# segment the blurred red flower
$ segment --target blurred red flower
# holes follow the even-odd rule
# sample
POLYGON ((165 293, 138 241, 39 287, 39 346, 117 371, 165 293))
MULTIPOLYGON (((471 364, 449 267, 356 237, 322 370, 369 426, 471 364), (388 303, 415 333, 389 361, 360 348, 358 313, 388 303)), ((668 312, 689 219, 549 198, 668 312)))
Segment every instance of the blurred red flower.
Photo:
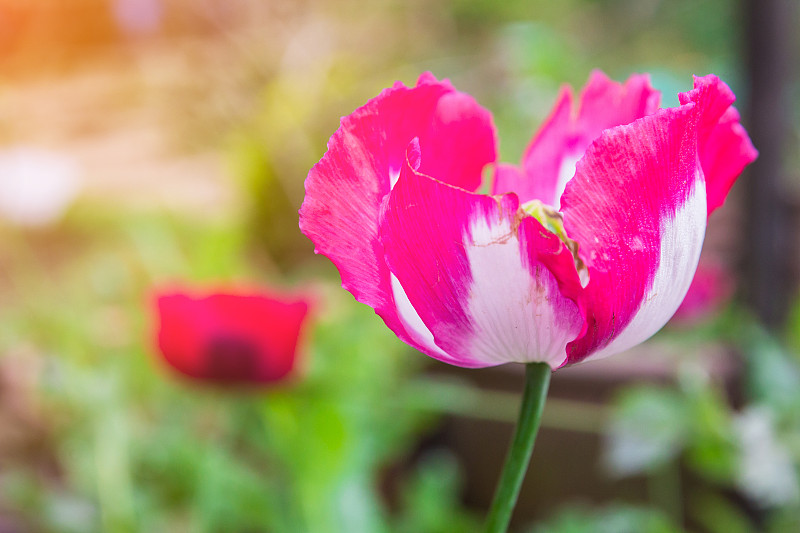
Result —
POLYGON ((155 298, 157 317, 157 342, 161 356, 174 369, 190 378, 225 385, 255 385, 273 383, 285 379, 295 367, 297 350, 302 330, 309 308, 309 300, 299 297, 278 296, 261 291, 241 293, 217 292, 199 295, 180 290, 157 292, 155 298))

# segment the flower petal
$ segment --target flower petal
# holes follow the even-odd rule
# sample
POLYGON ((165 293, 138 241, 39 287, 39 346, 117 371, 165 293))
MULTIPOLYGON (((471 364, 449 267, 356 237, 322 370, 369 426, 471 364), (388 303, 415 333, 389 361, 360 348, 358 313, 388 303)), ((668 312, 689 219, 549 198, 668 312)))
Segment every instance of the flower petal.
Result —
POLYGON ((698 113, 703 103, 663 110, 627 125, 609 129, 589 147, 585 156, 578 164, 575 178, 568 184, 562 199, 565 229, 570 237, 580 243, 581 256, 588 267, 590 279, 581 302, 587 317, 587 327, 582 336, 568 346, 568 363, 578 362, 588 357, 598 358, 622 351, 647 339, 665 324, 680 304, 689 287, 698 261, 706 226, 706 199, 705 184, 697 153, 697 133, 698 113))
POLYGON ((397 83, 342 120, 341 126, 329 140, 327 153, 311 170, 305 183, 306 195, 300 213, 300 228, 316 245, 315 252, 328 256, 340 271, 343 287, 351 292, 357 300, 374 308, 392 330, 405 341, 414 344, 398 316, 390 276, 379 240, 379 219, 381 205, 406 163, 406 149, 412 139, 417 138, 421 154, 420 171, 471 191, 480 186, 482 167, 496 159, 496 137, 491 115, 468 95, 458 92, 446 81, 439 82, 430 73, 421 75, 416 87, 409 88, 397 83))
POLYGON ((706 179, 707 189, 708 215, 722 205, 730 189, 744 167, 756 159, 758 152, 753 146, 746 131, 741 125, 738 111, 730 105, 735 101, 735 96, 729 87, 716 76, 709 75, 702 77, 694 77, 694 90, 679 95, 681 104, 692 102, 702 102, 705 107, 701 114, 698 135, 698 143, 701 162, 706 179))
POLYGON ((575 174, 575 166, 593 140, 600 136, 601 132, 608 128, 628 123, 655 112, 658 108, 660 93, 651 87, 648 75, 633 75, 623 84, 612 81, 600 71, 594 71, 581 93, 579 108, 576 113, 572 112, 572 94, 569 86, 562 89, 552 112, 523 155, 522 172, 516 174, 506 171, 496 172, 493 194, 515 191, 523 203, 536 198, 559 209, 561 196, 567 183, 575 174))
POLYGON ((580 285, 573 258, 566 246, 536 220, 520 212, 518 198, 513 194, 496 197, 474 194, 442 183, 416 172, 410 166, 405 168, 387 203, 381 234, 389 265, 398 287, 405 296, 419 330, 427 339, 426 354, 457 366, 482 367, 512 362, 544 361, 556 368, 566 359, 565 346, 582 330, 583 318, 575 301, 580 285))

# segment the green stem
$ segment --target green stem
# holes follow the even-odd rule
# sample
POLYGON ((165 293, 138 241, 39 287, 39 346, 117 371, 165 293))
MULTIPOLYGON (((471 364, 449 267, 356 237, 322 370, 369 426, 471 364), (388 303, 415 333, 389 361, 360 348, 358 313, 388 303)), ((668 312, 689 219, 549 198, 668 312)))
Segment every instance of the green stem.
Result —
POLYGON ((515 433, 503 469, 486 522, 485 533, 506 533, 530 459, 541 419, 551 374, 551 368, 545 363, 531 363, 526 365, 525 387, 515 433))

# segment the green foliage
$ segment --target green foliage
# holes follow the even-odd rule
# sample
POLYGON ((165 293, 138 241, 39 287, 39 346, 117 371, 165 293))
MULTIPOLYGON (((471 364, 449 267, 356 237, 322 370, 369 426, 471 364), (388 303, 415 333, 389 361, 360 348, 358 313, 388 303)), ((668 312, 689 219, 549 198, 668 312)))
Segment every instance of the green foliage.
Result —
POLYGON ((746 369, 746 385, 749 395, 754 402, 768 405, 783 417, 798 417, 800 402, 800 360, 797 355, 786 350, 777 340, 755 324, 749 323, 741 332, 739 339, 744 349, 746 369))
POLYGON ((458 508, 455 484, 438 485, 441 498, 432 504, 418 494, 432 491, 424 471, 404 490, 407 495, 398 521, 388 512, 379 489, 382 468, 406 452, 434 418, 430 410, 416 409, 409 398, 429 395, 427 382, 411 383, 424 358, 414 354, 388 331, 371 309, 356 303, 338 288, 317 287, 317 309, 299 372, 292 383, 264 392, 212 389, 171 376, 154 354, 153 321, 149 300, 153 285, 170 279, 228 281, 252 277, 239 226, 218 221, 192 222, 156 215, 118 217, 95 210, 91 216, 80 214, 58 230, 79 246, 81 252, 64 258, 57 269, 46 277, 26 276, 24 272, 40 268, 41 250, 33 242, 26 255, 10 265, 21 273, 19 292, 9 296, 19 300, 19 307, 0 309, 0 351, 11 354, 25 346, 27 363, 33 365, 30 385, 37 398, 39 423, 49 428, 58 477, 44 476, 20 462, 0 482, 0 497, 37 530, 59 532, 196 531, 389 532, 408 527, 410 517, 427 517, 427 524, 458 508))
POLYGON ((678 469, 680 464, 707 483, 686 498, 686 510, 691 519, 711 533, 757 531, 759 516, 767 522, 765 531, 793 531, 799 526, 800 490, 797 471, 800 466, 800 418, 797 413, 800 405, 800 364, 796 356, 786 350, 776 338, 768 334, 747 316, 740 313, 732 317, 727 335, 740 347, 744 363, 745 405, 737 411, 731 407, 721 386, 700 362, 683 364, 677 388, 634 387, 622 391, 615 403, 607 437, 606 462, 617 475, 645 474, 655 481, 666 469, 678 469), (760 514, 755 517, 730 496, 739 493, 760 514))
POLYGON ((454 458, 443 452, 429 454, 423 458, 406 487, 402 496, 402 512, 399 518, 396 533, 470 533, 479 531, 480 520, 464 511, 456 497, 461 480, 458 466, 454 458))
POLYGON ((620 504, 594 510, 578 506, 564 509, 546 523, 538 525, 531 529, 531 533, 681 533, 680 529, 675 526, 663 515, 652 509, 634 507, 620 504))
POLYGON ((699 494, 693 494, 693 498, 688 503, 692 518, 710 533, 747 533, 755 530, 755 526, 745 512, 725 497, 717 493, 709 491, 705 491, 699 494))
POLYGON ((692 375, 683 380, 683 387, 678 390, 645 386, 624 389, 616 401, 607 436, 607 463, 613 472, 619 475, 629 475, 644 472, 654 472, 686 453, 688 463, 706 477, 717 480, 730 482, 734 478, 736 453, 732 416, 724 398, 704 380, 692 375))
POLYGON ((691 422, 687 415, 689 410, 688 404, 680 394, 671 390, 644 386, 625 390, 618 399, 608 429, 607 463, 613 471, 621 475, 626 475, 656 469, 673 460, 682 450, 689 438, 691 430, 691 422))

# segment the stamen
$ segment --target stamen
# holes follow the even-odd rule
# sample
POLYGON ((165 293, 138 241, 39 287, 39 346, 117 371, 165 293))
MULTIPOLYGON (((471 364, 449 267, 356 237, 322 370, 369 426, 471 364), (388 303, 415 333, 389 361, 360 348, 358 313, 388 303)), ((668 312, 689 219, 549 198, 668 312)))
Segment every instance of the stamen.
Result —
POLYGON ((553 207, 545 204, 539 200, 534 199, 522 205, 521 209, 541 223, 546 229, 557 236, 567 247, 572 254, 574 263, 582 286, 585 287, 589 281, 589 274, 588 269, 579 255, 579 243, 568 237, 563 222, 563 215, 553 207))

